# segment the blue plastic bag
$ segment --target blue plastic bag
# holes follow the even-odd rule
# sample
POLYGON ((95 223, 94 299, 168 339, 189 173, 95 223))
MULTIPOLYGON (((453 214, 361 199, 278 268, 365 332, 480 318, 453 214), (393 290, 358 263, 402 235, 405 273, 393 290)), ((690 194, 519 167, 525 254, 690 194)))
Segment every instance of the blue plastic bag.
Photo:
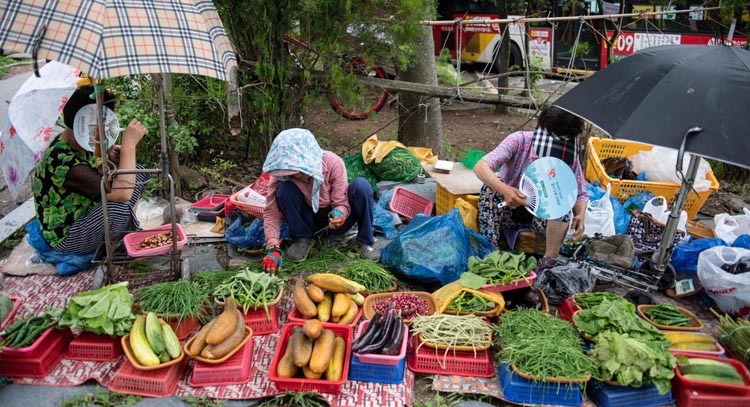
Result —
MULTIPOLYGON (((617 199, 610 195, 610 201, 612 205, 614 213, 614 225, 616 234, 626 234, 628 225, 630 223, 631 215, 617 199)), ((587 190, 589 194, 589 199, 590 201, 601 199, 601 197, 605 195, 606 190, 601 187, 597 181, 593 184, 587 183, 587 190)))
POLYGON ((390 202, 392 198, 394 191, 393 189, 388 189, 390 190, 381 191, 377 202, 377 206, 379 206, 384 209, 388 209, 389 207, 390 202))
POLYGON ((90 269, 93 265, 94 254, 82 254, 66 253, 55 250, 50 246, 43 237, 41 227, 37 218, 26 225, 26 230, 28 234, 27 241, 36 251, 40 258, 45 262, 51 263, 56 265, 58 275, 63 276, 69 276, 77 273, 81 271, 90 269))
MULTIPOLYGON (((246 249, 259 249, 263 247, 265 243, 265 239, 263 218, 255 218, 249 226, 243 227, 242 217, 237 217, 225 231, 225 237, 228 242, 237 248, 246 249)), ((288 225, 283 221, 280 226, 280 238, 283 239, 289 237, 288 225)))
POLYGON ((670 260, 673 267, 676 271, 697 271, 698 258, 701 252, 712 247, 721 246, 731 246, 720 238, 705 238, 692 240, 688 243, 675 246, 670 260))
POLYGON ((481 235, 466 228, 458 210, 453 209, 444 215, 432 217, 421 214, 416 215, 394 240, 384 248, 381 254, 381 263, 399 276, 408 279, 417 280, 425 284, 447 284, 458 279, 465 270, 470 256, 477 256, 482 258, 493 250, 492 244, 481 235))
POLYGON ((375 230, 384 234, 386 239, 392 239, 396 236, 397 232, 396 227, 394 223, 393 213, 385 209, 379 205, 373 205, 373 226, 375 230))
POLYGON ((732 244, 732 247, 736 247, 741 248, 750 249, 750 235, 744 234, 737 237, 732 244))
POLYGON ((653 193, 645 191, 635 195, 631 197, 622 204, 627 211, 631 212, 634 210, 642 211, 646 203, 654 197, 653 193))

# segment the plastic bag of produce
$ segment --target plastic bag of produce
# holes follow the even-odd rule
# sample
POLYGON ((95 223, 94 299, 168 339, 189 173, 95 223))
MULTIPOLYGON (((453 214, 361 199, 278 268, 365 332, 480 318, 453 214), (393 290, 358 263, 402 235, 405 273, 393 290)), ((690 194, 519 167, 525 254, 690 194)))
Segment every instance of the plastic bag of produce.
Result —
POLYGON ((402 278, 417 280, 424 284, 437 284, 444 285, 458 279, 465 270, 470 256, 484 257, 493 250, 492 244, 481 235, 466 228, 457 209, 453 209, 444 215, 432 217, 421 214, 416 215, 395 239, 383 249, 380 262, 402 278))
POLYGON ((587 293, 593 290, 596 280, 595 276, 591 275, 587 269, 581 267, 576 263, 572 262, 568 264, 554 267, 546 270, 537 277, 532 285, 539 288, 546 294, 549 304, 561 304, 564 299, 568 298, 577 293, 587 293))
POLYGON ((723 246, 706 249, 698 257, 697 275, 703 287, 711 298, 715 301, 721 311, 737 316, 750 316, 750 271, 745 267, 737 267, 738 263, 746 262, 750 255, 750 250, 723 246))

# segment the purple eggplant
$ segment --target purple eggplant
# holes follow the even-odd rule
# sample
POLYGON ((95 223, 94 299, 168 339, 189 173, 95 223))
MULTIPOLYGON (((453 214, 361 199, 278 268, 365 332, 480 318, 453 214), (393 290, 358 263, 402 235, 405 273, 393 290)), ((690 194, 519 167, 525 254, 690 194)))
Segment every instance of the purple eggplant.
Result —
POLYGON ((391 333, 394 329, 394 322, 396 318, 394 309, 392 308, 387 311, 384 322, 382 323, 378 339, 360 348, 357 353, 378 353, 385 345, 390 337, 391 333))
POLYGON ((384 321, 381 313, 376 312, 373 317, 370 321, 368 326, 366 330, 360 337, 356 339, 352 345, 352 351, 359 354, 358 350, 362 347, 378 339, 379 334, 382 330, 379 325, 381 325, 384 321))

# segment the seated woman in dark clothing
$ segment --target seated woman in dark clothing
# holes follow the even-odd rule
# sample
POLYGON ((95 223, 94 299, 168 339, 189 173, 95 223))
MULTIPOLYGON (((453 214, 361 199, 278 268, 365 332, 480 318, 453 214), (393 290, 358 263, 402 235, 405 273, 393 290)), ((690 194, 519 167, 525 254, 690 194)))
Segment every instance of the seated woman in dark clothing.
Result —
MULTIPOLYGON (((64 107, 63 116, 66 128, 50 145, 38 165, 32 188, 37 215, 45 241, 55 250, 66 253, 87 254, 94 253, 104 239, 103 209, 101 201, 101 184, 102 176, 94 153, 81 145, 77 140, 73 130, 74 119, 81 108, 96 102, 92 97, 94 87, 82 87, 75 92, 64 107)), ((149 177, 145 174, 118 174, 111 182, 106 192, 109 226, 112 233, 116 233, 140 228, 134 210, 149 177)), ((122 144, 113 146, 109 152, 109 158, 119 169, 136 169, 136 147, 146 133, 145 126, 133 119, 123 133, 122 144)), ((115 102, 112 95, 105 93, 105 107, 114 109, 115 102)))

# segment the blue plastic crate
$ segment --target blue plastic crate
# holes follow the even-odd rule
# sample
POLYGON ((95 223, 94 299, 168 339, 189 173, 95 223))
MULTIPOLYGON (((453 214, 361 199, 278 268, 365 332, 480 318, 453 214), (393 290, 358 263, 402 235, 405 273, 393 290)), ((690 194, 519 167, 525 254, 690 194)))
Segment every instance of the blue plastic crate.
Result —
POLYGON ((612 385, 596 381, 592 381, 587 387, 587 391, 592 401, 596 403, 598 407, 628 407, 632 406, 645 407, 655 407, 675 404, 675 400, 671 391, 664 395, 659 395, 656 387, 652 384, 640 387, 624 386, 612 385))
POLYGON ((356 355, 352 354, 349 372, 348 379, 351 380, 389 384, 400 384, 403 380, 406 363, 406 357, 402 358, 397 365, 383 365, 362 363, 356 355))
POLYGON ((518 404, 541 404, 567 406, 581 406, 583 403, 583 396, 580 387, 576 384, 550 383, 535 383, 529 380, 523 378, 513 373, 507 363, 502 363, 497 373, 504 398, 507 401, 518 404))

